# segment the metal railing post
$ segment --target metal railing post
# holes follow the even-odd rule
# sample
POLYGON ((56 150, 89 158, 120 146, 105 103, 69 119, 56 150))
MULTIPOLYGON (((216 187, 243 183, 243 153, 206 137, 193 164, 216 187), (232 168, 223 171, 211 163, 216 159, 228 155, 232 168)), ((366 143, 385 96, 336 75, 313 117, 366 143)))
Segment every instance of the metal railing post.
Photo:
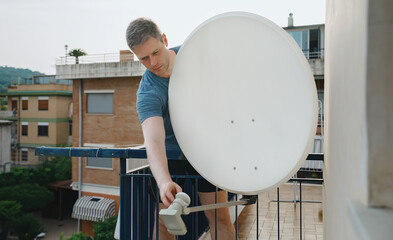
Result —
POLYGON ((257 232, 256 231, 257 240, 259 239, 259 198, 257 194, 256 201, 256 230, 257 232))
POLYGON ((280 239, 280 208, 279 193, 279 187, 277 187, 277 208, 278 224, 278 239, 280 239))
POLYGON ((299 184, 300 200, 300 240, 302 240, 302 183, 300 180, 299 184))
MULTIPOLYGON (((217 225, 217 209, 215 209, 215 240, 217 240, 217 228, 218 230, 217 225)), ((218 196, 218 189, 216 186, 215 197, 215 203, 219 202, 218 201, 217 196, 218 198, 217 194, 218 196)))
POLYGON ((158 240, 159 238, 159 199, 160 197, 158 188, 156 185, 156 211, 155 215, 156 213, 155 222, 156 220, 155 224, 156 230, 155 228, 156 234, 156 239, 158 240))
POLYGON ((130 194, 127 194, 127 188, 126 167, 126 158, 120 158, 120 239, 125 240, 131 239, 131 228, 126 226, 126 223, 130 223, 131 222, 130 213, 130 204, 127 204, 127 196, 130 194))

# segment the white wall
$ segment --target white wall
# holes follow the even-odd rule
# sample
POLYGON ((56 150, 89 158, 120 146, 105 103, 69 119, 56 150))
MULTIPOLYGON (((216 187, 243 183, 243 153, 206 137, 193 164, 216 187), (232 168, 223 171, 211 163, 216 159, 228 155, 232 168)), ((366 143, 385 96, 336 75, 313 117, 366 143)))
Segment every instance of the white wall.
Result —
POLYGON ((383 0, 375 0, 369 2, 368 38, 367 79, 368 79, 366 87, 368 135, 369 163, 369 205, 372 206, 393 208, 393 13, 393 1, 383 0))
MULTIPOLYGON (((325 70, 325 159, 324 176, 325 180, 324 197, 324 211, 325 239, 358 239, 361 235, 363 239, 367 239, 366 234, 358 234, 364 228, 356 228, 349 206, 356 202, 358 206, 388 206, 388 203, 393 204, 393 169, 392 162, 393 112, 392 108, 393 96, 393 84, 391 78, 393 74, 392 34, 393 18, 387 12, 393 8, 393 1, 379 0, 372 1, 364 0, 328 0, 326 8, 326 47, 325 70), (376 197, 385 199, 377 204, 372 204, 376 197)), ((371 236, 371 239, 377 239, 381 234, 371 236)))
MULTIPOLYGON (((10 164, 6 164, 12 162, 11 161, 11 122, 7 121, 0 121, 0 165, 6 165, 5 171, 6 169, 7 173, 10 169, 10 164)), ((1 167, 0 172, 3 171, 3 167, 2 169, 1 167)))

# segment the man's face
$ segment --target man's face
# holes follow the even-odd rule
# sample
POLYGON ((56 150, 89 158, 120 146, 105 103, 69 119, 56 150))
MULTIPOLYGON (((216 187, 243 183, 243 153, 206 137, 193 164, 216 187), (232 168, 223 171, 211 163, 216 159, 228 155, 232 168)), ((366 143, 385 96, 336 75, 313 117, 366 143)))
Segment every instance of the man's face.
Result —
POLYGON ((167 45, 167 41, 165 35, 163 35, 163 42, 159 40, 152 37, 149 37, 144 43, 133 48, 132 50, 144 66, 153 73, 161 77, 169 77, 170 74, 169 69, 169 51, 166 47, 167 45))

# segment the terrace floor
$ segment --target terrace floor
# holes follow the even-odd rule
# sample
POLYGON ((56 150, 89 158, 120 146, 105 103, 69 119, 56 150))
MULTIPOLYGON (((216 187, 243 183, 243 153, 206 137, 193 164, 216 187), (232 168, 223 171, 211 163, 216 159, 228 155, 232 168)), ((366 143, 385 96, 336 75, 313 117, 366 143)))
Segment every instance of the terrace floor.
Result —
MULTIPOLYGON (((276 200, 277 190, 273 190, 268 193, 259 194, 259 203, 258 222, 259 230, 258 228, 259 239, 273 240, 278 240, 278 227, 277 204, 276 200)), ((322 204, 320 203, 302 202, 302 239, 307 240, 319 240, 323 239, 322 204)), ((295 240, 300 239, 300 203, 288 202, 280 202, 279 206, 280 210, 280 218, 279 222, 280 228, 280 239, 285 240, 295 240)), ((238 239, 242 240, 257 239, 257 222, 256 205, 248 205, 243 209, 238 218, 238 239)), ((302 183, 302 200, 322 201, 322 185, 306 184, 302 183)), ((294 188, 292 183, 288 183, 280 186, 279 194, 280 200, 294 200, 294 188)))
MULTIPOLYGON (((278 240, 278 228, 277 205, 276 199, 277 193, 275 189, 267 193, 259 194, 259 202, 258 223, 259 227, 258 232, 260 240, 278 240)), ((299 229, 300 220, 299 216, 300 212, 300 203, 288 202, 280 202, 280 240, 296 240, 300 239, 300 227, 299 229)), ((319 215, 322 210, 322 203, 314 203, 302 202, 302 226, 303 240, 319 240, 323 239, 323 223, 319 215)), ((256 204, 244 207, 238 218, 238 240, 253 240, 257 239, 256 204)), ((44 239, 58 239, 63 231, 65 238, 70 237, 72 233, 76 232, 77 220, 73 219, 62 220, 46 219, 42 219, 46 230, 46 235, 44 239)), ((302 201, 310 200, 317 201, 322 201, 322 185, 302 184, 302 201)), ((294 200, 294 191, 293 184, 288 183, 280 186, 280 200, 294 200)), ((209 234, 204 240, 210 239, 209 234)))

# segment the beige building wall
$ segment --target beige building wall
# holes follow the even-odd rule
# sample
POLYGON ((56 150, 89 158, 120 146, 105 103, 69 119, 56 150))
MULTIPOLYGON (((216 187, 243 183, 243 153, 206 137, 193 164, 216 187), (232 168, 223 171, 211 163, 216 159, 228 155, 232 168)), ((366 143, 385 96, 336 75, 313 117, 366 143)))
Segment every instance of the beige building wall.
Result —
MULTIPOLYGON (((62 96, 48 96, 42 95, 42 97, 48 97, 49 101, 48 110, 39 110, 38 106, 39 106, 39 96, 28 96, 28 109, 23 111, 20 102, 20 117, 23 118, 69 118, 69 105, 72 101, 72 99, 69 95, 68 97, 62 96)), ((18 100, 22 102, 22 97, 18 100)))
POLYGON ((60 144, 67 144, 69 131, 69 123, 64 123, 48 122, 48 136, 38 136, 38 122, 28 122, 28 136, 22 136, 21 134, 22 128, 21 124, 19 129, 20 135, 20 143, 24 145, 37 146, 54 146, 60 144))
POLYGON ((16 115, 18 140, 21 148, 28 149, 28 162, 22 161, 22 151, 20 148, 16 153, 16 162, 23 164, 39 164, 37 155, 35 157, 34 147, 41 146, 52 146, 67 145, 69 140, 69 132, 70 108, 72 101, 70 94, 72 90, 72 86, 68 85, 52 84, 37 84, 35 85, 19 85, 15 87, 9 88, 9 93, 14 95, 9 95, 8 100, 9 107, 11 110, 12 101, 17 101, 18 110, 16 115), (38 123, 48 123, 48 136, 38 136, 38 123), (39 110, 39 97, 48 97, 48 110, 39 110), (28 132, 27 136, 22 136, 22 123, 28 123, 28 132), (28 105, 27 110, 22 110, 22 99, 27 97, 28 105))
POLYGON ((57 123, 55 127, 56 133, 56 142, 57 144, 68 145, 68 141, 70 124, 69 122, 60 122, 62 123, 57 123))
POLYGON ((392 29, 393 21, 390 11, 393 7, 393 2, 380 0, 375 1, 361 0, 328 0, 327 5, 326 30, 325 101, 326 105, 325 154, 324 176, 325 180, 324 197, 324 239, 391 239, 393 235, 393 147, 393 104, 393 84, 391 80, 393 73, 393 33, 392 29))
POLYGON ((23 165, 36 165, 41 163, 39 157, 35 155, 35 148, 22 148, 20 149, 19 150, 19 154, 20 158, 18 164, 23 165), (23 161, 22 158, 22 153, 23 149, 27 149, 27 157, 28 161, 23 161))
POLYGON ((38 97, 34 96, 28 96, 28 110, 20 110, 20 123, 18 127, 18 131, 20 142, 21 144, 42 145, 51 145, 66 144, 68 143, 69 129, 69 108, 72 101, 72 97, 50 96, 48 104, 49 102, 48 110, 38 110, 38 97), (38 122, 48 122, 49 136, 38 136, 38 122), (22 122, 28 122, 28 136, 22 136, 22 122))

